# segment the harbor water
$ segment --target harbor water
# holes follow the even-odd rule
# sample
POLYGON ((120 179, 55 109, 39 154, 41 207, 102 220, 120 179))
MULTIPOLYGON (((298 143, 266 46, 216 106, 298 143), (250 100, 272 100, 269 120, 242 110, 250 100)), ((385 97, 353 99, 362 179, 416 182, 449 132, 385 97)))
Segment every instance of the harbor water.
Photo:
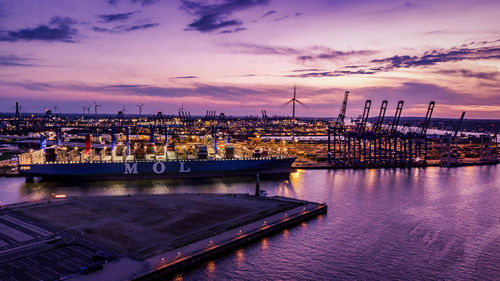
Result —
MULTIPOLYGON (((261 189, 266 190, 269 196, 278 195, 319 202, 327 202, 328 214, 298 225, 223 256, 199 265, 175 277, 179 280, 334 280, 401 279, 424 280, 432 279, 477 280, 500 280, 500 183, 500 165, 451 168, 434 167, 405 169, 323 170, 299 170, 284 177, 261 177, 261 189)), ((143 193, 254 193, 255 179, 251 177, 180 180, 85 182, 81 183, 55 182, 26 183, 24 178, 0 178, 0 201, 2 205, 24 201, 31 201, 49 198, 54 194, 77 195, 121 195, 143 193)))

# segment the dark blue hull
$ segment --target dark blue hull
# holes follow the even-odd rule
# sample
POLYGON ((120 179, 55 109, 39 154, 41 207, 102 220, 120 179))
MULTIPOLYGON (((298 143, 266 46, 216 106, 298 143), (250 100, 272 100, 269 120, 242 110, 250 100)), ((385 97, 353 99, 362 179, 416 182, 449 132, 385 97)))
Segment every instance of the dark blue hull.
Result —
POLYGON ((30 177, 41 177, 45 179, 76 179, 80 180, 123 179, 175 178, 205 177, 218 176, 231 176, 259 174, 290 173, 291 166, 295 158, 254 158, 250 159, 234 159, 200 160, 150 161, 139 161, 108 162, 104 161, 85 163, 59 163, 41 164, 19 165, 19 174, 30 177))

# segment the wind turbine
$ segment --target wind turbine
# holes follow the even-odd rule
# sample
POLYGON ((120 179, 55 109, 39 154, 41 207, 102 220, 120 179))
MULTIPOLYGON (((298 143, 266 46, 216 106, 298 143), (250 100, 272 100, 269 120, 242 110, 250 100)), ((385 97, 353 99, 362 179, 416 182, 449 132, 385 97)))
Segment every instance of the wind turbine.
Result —
POLYGON ((94 105, 95 116, 97 119, 97 111, 99 106, 102 106, 98 104, 97 104, 95 100, 93 101, 94 105))
POLYGON ((142 115, 142 108, 144 105, 144 103, 140 105, 136 105, 139 109, 139 114, 142 115))
POLYGON ((306 107, 306 105, 299 101, 296 97, 296 87, 294 84, 294 93, 293 98, 283 105, 284 106, 289 105, 287 104, 292 103, 293 107, 292 115, 292 119, 295 120, 295 104, 296 102, 306 107))

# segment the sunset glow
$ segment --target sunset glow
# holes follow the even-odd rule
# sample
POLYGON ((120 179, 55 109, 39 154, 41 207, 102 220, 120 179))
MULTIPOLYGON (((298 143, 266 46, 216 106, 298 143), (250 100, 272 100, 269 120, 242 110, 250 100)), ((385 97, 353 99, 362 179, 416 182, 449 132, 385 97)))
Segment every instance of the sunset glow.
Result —
POLYGON ((461 111, 467 111, 467 118, 498 118, 500 114, 500 1, 388 1, 282 0, 225 0, 213 1, 111 0, 67 1, 8 0, 0 2, 0 96, 3 100, 0 111, 13 112, 16 100, 21 103, 25 112, 40 112, 57 104, 60 112, 77 113, 94 100, 103 105, 99 111, 114 114, 125 105, 129 113, 138 113, 137 104, 146 103, 142 111, 150 115, 159 111, 174 115, 182 105, 194 115, 204 115, 208 108, 231 115, 257 115, 265 108, 269 115, 291 115, 291 109, 282 105, 293 95, 293 86, 297 84, 297 97, 309 107, 297 107, 297 116, 336 116, 345 90, 351 91, 347 116, 358 116, 365 99, 372 99, 377 107, 384 98, 389 101, 388 114, 394 111, 398 100, 405 100, 404 116, 423 116, 430 100, 436 100, 435 117, 458 117, 461 111))

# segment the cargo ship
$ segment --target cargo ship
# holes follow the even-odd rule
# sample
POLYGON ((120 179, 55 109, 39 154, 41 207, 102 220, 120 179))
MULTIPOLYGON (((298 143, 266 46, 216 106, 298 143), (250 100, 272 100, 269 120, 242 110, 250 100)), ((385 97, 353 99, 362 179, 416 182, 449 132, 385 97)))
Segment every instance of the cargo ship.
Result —
POLYGON ((122 147, 91 149, 87 146, 84 151, 78 148, 55 146, 29 152, 19 155, 18 171, 20 175, 26 176, 28 181, 36 177, 40 177, 44 179, 71 180, 91 180, 177 178, 206 177, 219 176, 234 176, 264 174, 289 173, 295 158, 282 155, 269 155, 267 151, 255 150, 249 155, 235 155, 233 145, 224 145, 217 154, 212 151, 209 155, 206 145, 183 145, 179 147, 170 144, 158 146, 153 143, 148 143, 143 146, 136 146, 131 149, 127 147, 122 147))

